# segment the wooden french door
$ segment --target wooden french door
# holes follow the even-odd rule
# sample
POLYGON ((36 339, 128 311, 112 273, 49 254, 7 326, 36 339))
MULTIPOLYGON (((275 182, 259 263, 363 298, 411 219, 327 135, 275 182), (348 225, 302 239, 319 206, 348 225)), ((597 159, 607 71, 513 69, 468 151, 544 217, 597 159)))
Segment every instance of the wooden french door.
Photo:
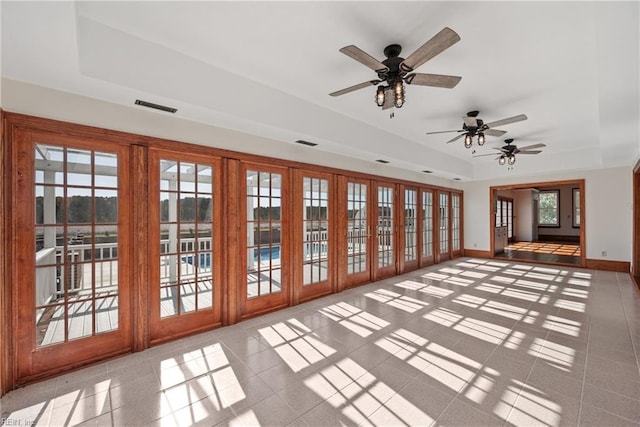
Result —
POLYGON ((240 298, 240 317, 247 317, 285 306, 289 303, 289 277, 291 273, 290 262, 291 251, 289 233, 290 191, 288 183, 288 169, 261 164, 243 163, 241 169, 242 184, 241 189, 243 196, 241 206, 241 235, 246 237, 243 242, 238 242, 245 255, 242 259, 242 269, 244 273, 240 298))
POLYGON ((371 206, 371 182, 367 180, 341 177, 340 184, 341 188, 344 192, 341 202, 345 202, 344 207, 340 212, 340 217, 346 217, 346 224, 342 225, 346 233, 345 239, 338 239, 343 245, 343 251, 340 251, 340 261, 345 260, 346 266, 344 276, 344 285, 348 287, 371 281, 372 273, 372 230, 374 226, 370 217, 373 210, 371 206))
POLYGON ((221 210, 221 168, 219 160, 212 157, 152 149, 149 156, 149 188, 150 211, 149 228, 149 249, 151 293, 149 300, 151 316, 150 323, 151 343, 175 338, 179 336, 211 328, 221 324, 222 277, 221 210))
POLYGON ((461 256, 462 252, 462 213, 462 198, 461 194, 452 192, 450 197, 451 203, 451 218, 450 222, 451 226, 451 253, 452 257, 456 257, 461 256))
POLYGON ((335 225, 333 179, 332 174, 295 170, 294 173, 292 246, 293 250, 293 267, 294 299, 295 303, 333 292, 335 255, 333 234, 335 225))
POLYGON ((403 206, 399 220, 399 228, 404 231, 400 234, 401 238, 399 248, 400 257, 399 258, 400 272, 404 272, 418 268, 420 259, 421 242, 422 236, 420 233, 421 224, 420 219, 420 207, 419 192, 417 188, 402 186, 400 193, 401 199, 400 205, 403 206))
POLYGON ((420 265, 423 266, 432 265, 435 261, 434 240, 434 191, 432 190, 423 189, 420 193, 421 213, 421 227, 420 231, 421 239, 421 250, 420 265))
POLYGON ((12 279, 16 293, 17 320, 15 324, 16 384, 21 384, 38 378, 68 370, 82 363, 130 351, 132 340, 130 309, 130 197, 128 147, 119 143, 58 136, 42 133, 18 131, 14 140, 17 155, 13 161, 17 175, 12 192, 13 203, 25 211, 12 214, 12 225, 15 237, 13 248, 17 269, 12 270, 12 279))
POLYGON ((396 216, 397 204, 396 185, 382 182, 376 182, 374 189, 374 200, 373 219, 376 225, 375 232, 373 236, 373 251, 372 251, 375 267, 373 280, 377 280, 394 275, 397 273, 397 229, 398 229, 396 216))
POLYGON ((451 259, 451 226, 450 221, 451 215, 450 192, 438 191, 438 227, 439 225, 438 234, 438 258, 437 263, 451 259))

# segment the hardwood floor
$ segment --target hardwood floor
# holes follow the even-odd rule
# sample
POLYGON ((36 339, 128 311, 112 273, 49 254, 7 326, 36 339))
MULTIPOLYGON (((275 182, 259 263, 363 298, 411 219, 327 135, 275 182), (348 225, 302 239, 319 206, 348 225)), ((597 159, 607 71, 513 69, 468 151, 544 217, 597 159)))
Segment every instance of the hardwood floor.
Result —
POLYGON ((505 247, 504 253, 495 256, 497 258, 514 259, 530 261, 535 261, 547 263, 575 265, 580 265, 580 244, 575 244, 548 242, 515 242, 505 247))

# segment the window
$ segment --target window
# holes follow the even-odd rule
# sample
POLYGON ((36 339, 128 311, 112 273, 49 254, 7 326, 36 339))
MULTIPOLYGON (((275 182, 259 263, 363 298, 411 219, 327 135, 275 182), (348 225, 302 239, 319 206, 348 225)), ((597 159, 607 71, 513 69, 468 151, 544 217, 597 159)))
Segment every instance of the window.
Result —
POLYGON ((575 188, 572 190, 573 210, 572 208, 573 228, 579 228, 581 224, 580 199, 580 189, 575 188))
POLYGON ((559 190, 552 190, 550 191, 540 191, 539 195, 538 216, 538 222, 540 226, 560 227, 559 216, 559 190))

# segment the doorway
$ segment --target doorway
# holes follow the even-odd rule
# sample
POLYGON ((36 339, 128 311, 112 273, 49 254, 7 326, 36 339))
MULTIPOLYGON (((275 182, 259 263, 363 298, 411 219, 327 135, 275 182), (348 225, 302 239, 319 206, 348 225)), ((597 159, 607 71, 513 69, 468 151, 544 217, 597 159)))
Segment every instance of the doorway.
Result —
POLYGON ((565 265, 586 266, 585 247, 584 180, 572 180, 538 183, 520 184, 496 187, 491 187, 490 196, 491 252, 495 258, 506 259, 517 259, 525 261, 565 265))

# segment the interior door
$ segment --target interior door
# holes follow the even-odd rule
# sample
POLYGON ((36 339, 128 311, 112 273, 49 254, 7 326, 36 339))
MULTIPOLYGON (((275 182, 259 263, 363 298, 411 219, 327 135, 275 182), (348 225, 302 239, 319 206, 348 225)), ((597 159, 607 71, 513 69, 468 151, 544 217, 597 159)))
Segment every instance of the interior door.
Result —
POLYGON ((18 177, 13 197, 16 205, 28 208, 26 212, 14 216, 16 261, 20 268, 14 275, 17 313, 15 349, 17 365, 16 383, 19 384, 130 350, 132 341, 130 314, 130 232, 128 228, 131 202, 130 196, 128 147, 115 143, 77 139, 20 131, 16 139, 18 155, 14 163, 18 177))
POLYGON ((373 251, 373 256, 375 268, 373 278, 373 280, 377 280, 397 274, 397 235, 396 212, 397 207, 396 198, 396 185, 382 182, 376 182, 375 185, 374 197, 376 230, 374 234, 373 251))
POLYGON ((295 303, 332 292, 335 275, 333 266, 335 262, 335 255, 333 234, 334 222, 333 189, 333 175, 314 172, 296 170, 294 176, 294 225, 292 243, 293 249, 294 281, 296 288, 295 303))
POLYGON ((151 319, 150 324, 151 342, 158 342, 218 326, 221 322, 221 217, 221 208, 219 200, 221 193, 221 169, 219 160, 210 157, 152 149, 150 153, 150 221, 149 232, 151 269, 150 273, 151 289, 150 303, 151 319))

